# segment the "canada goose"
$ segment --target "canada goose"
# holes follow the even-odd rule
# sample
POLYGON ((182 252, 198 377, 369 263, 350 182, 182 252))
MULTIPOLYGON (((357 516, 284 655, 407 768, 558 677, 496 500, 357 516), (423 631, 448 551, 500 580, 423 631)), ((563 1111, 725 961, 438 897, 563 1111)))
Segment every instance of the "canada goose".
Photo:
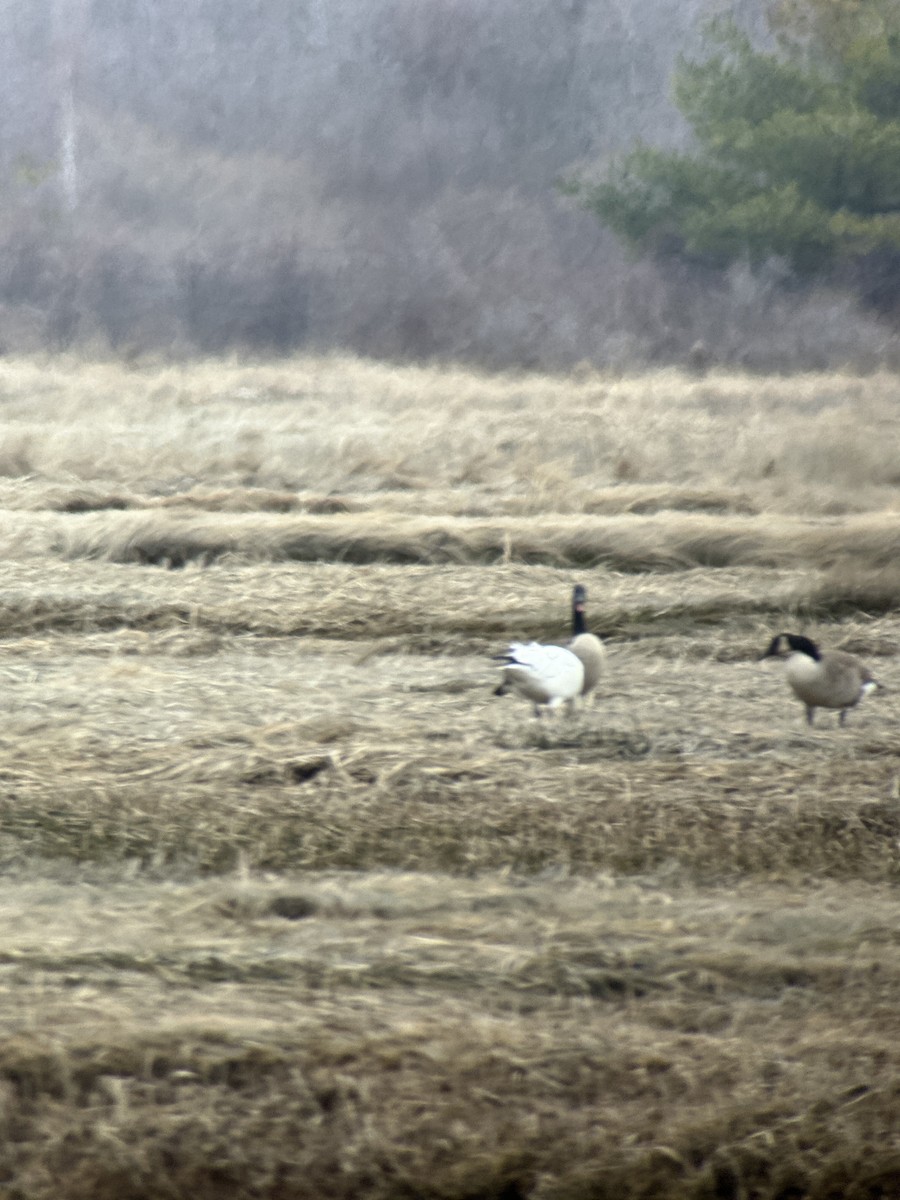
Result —
POLYGON ((856 657, 843 651, 822 652, 814 642, 804 636, 784 633, 774 637, 762 658, 777 657, 785 660, 787 681, 795 694, 805 704, 807 724, 813 725, 816 707, 839 709, 839 724, 844 725, 847 711, 871 691, 882 686, 874 677, 869 669, 856 657))
POLYGON ((579 658, 571 651, 563 647, 532 642, 528 643, 512 643, 503 655, 496 656, 503 664, 503 680, 495 690, 495 695, 505 695, 512 689, 533 702, 535 716, 542 716, 542 705, 553 710, 565 702, 570 711, 576 697, 581 694, 584 683, 584 668, 579 658))
POLYGON ((573 636, 568 648, 581 661, 584 672, 584 679, 581 694, 584 698, 593 690, 606 669, 606 650, 599 637, 587 631, 585 621, 585 612, 586 590, 583 585, 579 584, 573 588, 572 610, 573 624, 573 636))

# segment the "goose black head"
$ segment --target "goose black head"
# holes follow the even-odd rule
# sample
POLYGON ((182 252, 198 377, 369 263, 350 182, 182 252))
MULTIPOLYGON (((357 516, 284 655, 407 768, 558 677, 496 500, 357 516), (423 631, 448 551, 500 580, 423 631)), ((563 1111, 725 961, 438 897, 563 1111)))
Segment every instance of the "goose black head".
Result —
POLYGON ((817 645, 810 639, 802 635, 782 633, 773 638, 762 658, 773 657, 783 657, 793 653, 801 653, 816 661, 821 660, 821 653, 817 645))
POLYGON ((573 588, 572 610, 573 612, 573 633, 576 635, 586 632, 585 617, 586 590, 583 585, 579 584, 573 588))

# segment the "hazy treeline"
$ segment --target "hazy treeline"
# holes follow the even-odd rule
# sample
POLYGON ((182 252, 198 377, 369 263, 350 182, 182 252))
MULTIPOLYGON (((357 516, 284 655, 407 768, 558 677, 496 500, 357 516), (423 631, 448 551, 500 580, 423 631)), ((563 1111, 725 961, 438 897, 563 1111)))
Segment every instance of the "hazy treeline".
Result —
POLYGON ((611 234, 557 190, 560 177, 603 164, 638 137, 660 144, 679 144, 688 136, 669 94, 676 53, 698 47, 701 18, 724 8, 761 35, 761 0, 351 0, 198 0, 187 6, 168 0, 0 0, 0 91, 5 119, 0 128, 0 348, 164 349, 180 353, 338 347, 394 357, 455 357, 493 365, 565 366, 582 359, 622 366, 682 359, 699 337, 719 360, 766 368, 875 363, 890 354, 890 332, 841 295, 797 291, 775 264, 762 278, 739 269, 724 279, 629 260, 611 234))

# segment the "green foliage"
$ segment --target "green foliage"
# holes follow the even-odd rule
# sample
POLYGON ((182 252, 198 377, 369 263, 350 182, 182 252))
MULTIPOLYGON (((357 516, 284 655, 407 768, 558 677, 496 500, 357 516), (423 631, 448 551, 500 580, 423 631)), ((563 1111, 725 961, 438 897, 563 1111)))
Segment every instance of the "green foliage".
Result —
POLYGON ((756 264, 777 255, 801 274, 821 274, 873 252, 900 249, 900 2, 883 0, 864 5, 838 0, 800 0, 778 6, 770 19, 779 44, 775 50, 759 50, 731 22, 716 22, 707 27, 708 56, 700 61, 680 60, 676 71, 675 99, 694 132, 695 146, 686 154, 638 145, 610 168, 601 183, 575 188, 582 201, 622 238, 640 252, 672 253, 720 267, 741 259, 756 264))

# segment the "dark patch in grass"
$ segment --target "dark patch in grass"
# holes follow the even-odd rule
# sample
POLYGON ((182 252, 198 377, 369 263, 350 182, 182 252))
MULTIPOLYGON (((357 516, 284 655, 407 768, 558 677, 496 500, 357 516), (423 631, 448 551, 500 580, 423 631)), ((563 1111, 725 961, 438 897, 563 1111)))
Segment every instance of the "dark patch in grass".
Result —
POLYGON ((99 511, 122 511, 131 509, 135 507, 135 501, 129 497, 118 495, 101 495, 73 494, 63 498, 56 503, 48 503, 48 510, 74 514, 99 511))
POLYGON ((301 784, 312 780, 330 765, 331 761, 328 756, 318 755, 307 758, 281 762, 261 763, 242 776, 242 782, 255 786, 266 786, 283 783, 301 784))
POLYGON ((267 905, 267 911, 275 916, 292 921, 313 917, 319 910, 319 904, 307 896, 292 894, 284 894, 273 897, 267 905))

